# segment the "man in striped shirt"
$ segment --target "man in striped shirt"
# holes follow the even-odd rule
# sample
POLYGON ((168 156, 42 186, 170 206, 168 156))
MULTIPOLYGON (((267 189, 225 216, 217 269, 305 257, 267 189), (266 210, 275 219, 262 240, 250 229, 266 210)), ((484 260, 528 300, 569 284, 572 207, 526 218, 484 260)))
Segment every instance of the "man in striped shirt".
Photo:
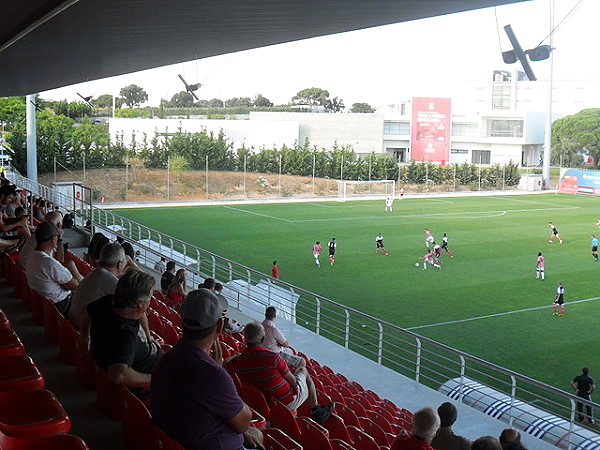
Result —
POLYGON ((244 335, 247 347, 240 355, 227 360, 224 365, 227 371, 237 374, 241 381, 255 386, 264 394, 268 403, 272 396, 293 411, 300 407, 307 399, 311 407, 311 413, 315 421, 320 424, 324 423, 333 411, 335 404, 331 402, 324 405, 318 405, 316 391, 313 381, 304 367, 297 368, 293 374, 281 355, 271 352, 262 346, 265 336, 264 327, 259 322, 254 321, 247 323, 244 329, 244 335))

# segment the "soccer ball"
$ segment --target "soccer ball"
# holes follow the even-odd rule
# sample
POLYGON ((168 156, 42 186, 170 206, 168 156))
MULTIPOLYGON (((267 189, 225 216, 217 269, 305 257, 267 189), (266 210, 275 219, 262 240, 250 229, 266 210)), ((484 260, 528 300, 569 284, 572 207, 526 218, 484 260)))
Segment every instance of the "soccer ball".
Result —
POLYGON ((417 262, 416 264, 415 262, 415 267, 419 267, 420 264, 417 262))

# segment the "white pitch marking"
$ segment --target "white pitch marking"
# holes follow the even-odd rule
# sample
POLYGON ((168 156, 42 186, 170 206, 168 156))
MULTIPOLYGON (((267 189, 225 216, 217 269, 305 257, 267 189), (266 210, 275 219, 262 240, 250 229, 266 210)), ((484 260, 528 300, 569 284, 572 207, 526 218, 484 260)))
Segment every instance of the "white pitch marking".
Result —
POLYGON ((334 208, 334 206, 328 205, 322 205, 324 204, 310 202, 310 203, 307 204, 311 205, 326 208, 334 208))
POLYGON ((289 223, 294 223, 294 221, 270 215, 260 213, 246 210, 243 209, 230 206, 222 206, 225 208, 237 211, 242 212, 253 215, 255 215, 275 220, 277 220, 289 223))
MULTIPOLYGON (((543 306, 533 307, 519 310, 509 311, 505 312, 469 318, 443 322, 424 325, 406 328, 406 330, 413 330, 445 325, 461 323, 483 319, 491 318, 496 317, 513 314, 538 310, 545 309, 549 309, 552 305, 545 305, 543 306)), ((593 297, 591 298, 583 299, 565 303, 567 305, 592 301, 600 299, 600 297, 593 297)))

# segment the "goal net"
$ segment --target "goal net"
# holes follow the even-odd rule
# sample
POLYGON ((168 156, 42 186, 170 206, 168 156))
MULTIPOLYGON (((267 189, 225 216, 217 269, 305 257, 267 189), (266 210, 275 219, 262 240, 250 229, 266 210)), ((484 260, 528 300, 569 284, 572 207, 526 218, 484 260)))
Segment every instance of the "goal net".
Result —
POLYGON ((348 199, 360 197, 369 197, 394 198, 395 188, 395 180, 378 180, 364 181, 342 180, 337 180, 339 201, 344 202, 348 199))

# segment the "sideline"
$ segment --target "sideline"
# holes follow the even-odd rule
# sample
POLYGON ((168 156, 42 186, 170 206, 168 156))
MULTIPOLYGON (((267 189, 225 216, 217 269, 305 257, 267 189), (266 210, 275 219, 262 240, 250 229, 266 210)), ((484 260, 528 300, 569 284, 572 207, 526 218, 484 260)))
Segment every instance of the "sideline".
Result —
MULTIPOLYGON (((497 317, 514 314, 533 311, 538 310, 547 309, 551 308, 552 304, 548 305, 533 307, 519 310, 509 311, 501 313, 497 313, 488 315, 480 316, 469 318, 423 325, 405 328, 405 329, 410 331, 414 330, 447 325, 467 322, 484 319, 497 317)), ((600 299, 600 297, 593 297, 591 298, 583 299, 565 303, 565 305, 569 305, 578 303, 582 303, 596 300, 600 299)))
POLYGON ((245 210, 240 208, 236 208, 231 206, 224 205, 223 208, 225 208, 245 213, 259 216, 275 220, 277 220, 289 223, 294 223, 294 221, 274 216, 256 212, 245 210))

